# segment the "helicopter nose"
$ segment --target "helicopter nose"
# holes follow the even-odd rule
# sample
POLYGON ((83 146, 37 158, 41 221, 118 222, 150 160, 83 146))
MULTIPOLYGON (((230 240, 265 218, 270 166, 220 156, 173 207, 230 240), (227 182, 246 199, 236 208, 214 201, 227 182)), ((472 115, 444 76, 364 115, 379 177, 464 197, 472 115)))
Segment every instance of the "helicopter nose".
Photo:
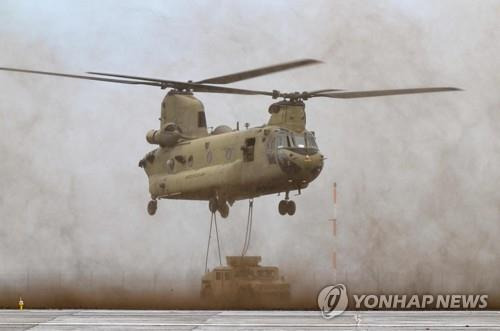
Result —
POLYGON ((278 154, 278 159, 281 169, 292 179, 304 182, 309 182, 315 179, 320 173, 323 167, 323 155, 316 151, 314 154, 304 154, 295 152, 288 150, 281 150, 278 154))

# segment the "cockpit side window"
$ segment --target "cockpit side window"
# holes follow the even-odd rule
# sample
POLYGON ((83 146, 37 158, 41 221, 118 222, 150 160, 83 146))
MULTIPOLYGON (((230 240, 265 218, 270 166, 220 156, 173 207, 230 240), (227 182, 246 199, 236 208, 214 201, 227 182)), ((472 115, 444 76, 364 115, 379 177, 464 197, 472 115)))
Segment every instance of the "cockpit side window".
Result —
POLYGON ((280 132, 276 137, 276 146, 277 148, 281 148, 283 147, 288 148, 295 147, 296 145, 294 139, 294 135, 291 133, 284 132, 280 132))
POLYGON ((284 147, 284 136, 280 134, 281 135, 277 135, 276 140, 276 144, 277 148, 284 147))

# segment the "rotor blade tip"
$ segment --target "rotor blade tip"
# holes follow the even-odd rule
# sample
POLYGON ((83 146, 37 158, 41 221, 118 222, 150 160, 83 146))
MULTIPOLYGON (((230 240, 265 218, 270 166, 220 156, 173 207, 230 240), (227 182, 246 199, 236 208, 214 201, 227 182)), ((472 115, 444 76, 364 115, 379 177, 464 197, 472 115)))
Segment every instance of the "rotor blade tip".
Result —
POLYGON ((307 59, 305 60, 311 63, 311 64, 315 63, 319 64, 324 63, 324 61, 315 59, 307 59))

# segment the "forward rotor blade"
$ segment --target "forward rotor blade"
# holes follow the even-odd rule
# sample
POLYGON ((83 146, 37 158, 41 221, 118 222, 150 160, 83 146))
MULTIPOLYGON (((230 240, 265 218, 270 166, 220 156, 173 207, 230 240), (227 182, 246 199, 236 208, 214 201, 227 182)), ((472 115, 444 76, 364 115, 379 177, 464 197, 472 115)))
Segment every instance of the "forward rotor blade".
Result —
POLYGON ((0 67, 0 70, 25 73, 45 75, 70 78, 108 82, 135 85, 145 85, 159 87, 163 88, 170 87, 182 89, 189 89, 197 92, 216 93, 252 95, 260 95, 273 96, 276 94, 272 92, 242 89, 205 85, 201 85, 193 83, 187 83, 167 80, 149 81, 138 80, 143 78, 124 75, 106 74, 102 73, 102 75, 108 75, 113 77, 132 78, 137 80, 129 80, 109 78, 78 75, 32 70, 12 68, 0 67))
POLYGON ((157 82, 124 80, 116 79, 95 77, 89 76, 78 75, 59 73, 52 72, 31 70, 14 68, 0 67, 0 70, 6 71, 36 74, 54 76, 72 78, 89 80, 109 82, 126 84, 137 85, 143 85, 156 86, 160 87, 163 85, 157 82))
POLYGON ((192 90, 196 92, 217 93, 237 94, 248 95, 262 95, 273 96, 273 92, 260 91, 243 89, 214 86, 195 83, 187 82, 183 82, 168 80, 154 78, 142 77, 128 75, 107 73, 95 72, 86 72, 90 74, 124 78, 133 79, 155 81, 153 82, 163 83, 165 86, 177 88, 183 88, 192 90))
POLYGON ((161 79, 157 78, 153 78, 136 76, 127 75, 110 73, 96 72, 87 72, 87 74, 103 76, 115 77, 131 79, 135 80, 148 81, 159 82, 176 83, 183 84, 187 84, 187 83, 176 81, 161 79))
POLYGON ((318 97, 341 98, 347 99, 356 98, 374 97, 381 96, 399 95, 408 94, 431 93, 435 92, 458 91, 462 90, 457 88, 451 87, 436 87, 434 88, 424 88, 402 89, 384 90, 362 91, 342 92, 324 93, 320 93, 312 95, 312 97, 318 97))
POLYGON ((215 77, 203 80, 197 82, 195 83, 203 84, 207 83, 212 84, 226 84, 248 79, 277 72, 299 67, 309 65, 323 63, 317 60, 311 59, 303 59, 300 60, 284 63, 273 65, 255 69, 231 74, 222 76, 215 77))

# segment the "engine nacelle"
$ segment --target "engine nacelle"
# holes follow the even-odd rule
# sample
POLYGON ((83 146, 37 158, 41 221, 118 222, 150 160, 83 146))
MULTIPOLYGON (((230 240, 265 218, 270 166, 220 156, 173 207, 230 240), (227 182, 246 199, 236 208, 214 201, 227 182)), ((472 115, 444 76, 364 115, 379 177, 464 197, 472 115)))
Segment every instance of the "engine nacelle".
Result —
POLYGON ((181 137, 178 131, 170 131, 163 130, 165 131, 155 130, 150 130, 146 135, 146 139, 148 143, 162 146, 163 147, 170 147, 175 145, 181 137))
POLYGON ((216 135, 225 133, 233 131, 232 130, 229 126, 223 125, 218 125, 211 133, 211 135, 216 135))

